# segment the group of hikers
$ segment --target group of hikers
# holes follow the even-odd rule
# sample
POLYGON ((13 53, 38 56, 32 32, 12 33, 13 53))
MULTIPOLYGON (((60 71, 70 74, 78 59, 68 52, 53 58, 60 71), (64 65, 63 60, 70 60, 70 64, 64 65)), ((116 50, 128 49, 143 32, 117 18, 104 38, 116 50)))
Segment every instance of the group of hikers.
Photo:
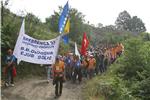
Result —
POLYGON ((53 65, 49 66, 49 69, 51 69, 51 72, 53 74, 49 74, 50 72, 48 72, 48 80, 48 82, 50 78, 53 78, 53 84, 56 85, 55 88, 55 93, 56 97, 59 97, 62 93, 63 82, 66 81, 72 81, 72 83, 76 83, 78 81, 79 85, 82 81, 83 77, 89 79, 93 78, 96 75, 104 73, 107 69, 109 65, 113 63, 117 58, 118 57, 122 54, 124 50, 124 45, 123 47, 122 43, 119 43, 119 44, 109 47, 104 47, 98 48, 100 47, 92 48, 92 47, 88 50, 87 51, 86 55, 79 56, 74 54, 70 52, 69 52, 65 55, 64 56, 58 55, 56 59, 56 63, 53 65), (52 75, 51 77, 49 76, 52 75))
MULTIPOLYGON (((75 84, 78 80, 78 83, 81 83, 83 78, 91 79, 92 78, 96 75, 104 73, 107 69, 109 65, 113 63, 117 58, 118 57, 122 54, 124 50, 124 47, 121 42, 116 45, 107 47, 106 46, 102 46, 94 48, 92 46, 88 51, 87 49, 87 53, 84 55, 79 56, 74 54, 70 52, 66 53, 64 56, 58 55, 56 58, 55 64, 46 66, 47 70, 47 75, 48 81, 49 83, 52 79, 53 81, 53 85, 55 85, 55 93, 56 97, 57 97, 61 96, 62 92, 63 84, 65 81, 71 81, 75 84)), ((7 86, 9 85, 14 86, 13 75, 14 71, 13 73, 14 64, 16 63, 16 58, 14 57, 11 49, 8 50, 8 55, 6 56, 6 60, 5 62, 7 66, 6 80, 5 85, 7 86)))

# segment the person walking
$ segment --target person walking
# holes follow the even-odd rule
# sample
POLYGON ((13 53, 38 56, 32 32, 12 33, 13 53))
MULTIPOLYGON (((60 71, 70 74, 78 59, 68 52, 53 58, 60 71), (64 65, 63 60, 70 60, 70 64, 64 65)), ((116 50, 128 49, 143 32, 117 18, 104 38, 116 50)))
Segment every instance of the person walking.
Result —
POLYGON ((60 59, 62 58, 57 57, 56 60, 55 64, 53 66, 53 72, 54 76, 53 81, 53 85, 55 85, 55 98, 59 97, 60 95, 61 97, 63 85, 64 79, 64 62, 60 59))
POLYGON ((71 55, 68 54, 65 59, 65 65, 66 77, 67 80, 71 80, 71 66, 72 60, 71 59, 71 55))
POLYGON ((101 75, 104 71, 104 54, 102 50, 99 51, 99 56, 100 60, 99 63, 100 61, 99 68, 101 75))
POLYGON ((99 73, 99 68, 100 62, 100 58, 97 52, 95 56, 96 61, 96 65, 95 72, 97 76, 99 73))
POLYGON ((87 71, 88 65, 88 63, 89 65, 88 60, 86 55, 83 59, 82 64, 82 75, 87 78, 88 74, 87 76, 87 71))
POLYGON ((74 68, 73 81, 75 84, 77 78, 79 80, 79 84, 82 80, 82 76, 81 67, 81 63, 79 57, 80 56, 76 56, 74 66, 74 68))
POLYGON ((96 64, 96 61, 93 55, 90 55, 89 63, 88 70, 89 79, 92 79, 90 78, 94 77, 94 73, 96 64))

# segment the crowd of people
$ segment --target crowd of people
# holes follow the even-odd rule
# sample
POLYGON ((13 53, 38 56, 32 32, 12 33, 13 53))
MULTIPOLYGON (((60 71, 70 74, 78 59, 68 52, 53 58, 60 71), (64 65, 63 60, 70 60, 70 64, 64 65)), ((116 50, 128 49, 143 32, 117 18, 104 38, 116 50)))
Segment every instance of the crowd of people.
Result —
POLYGON ((91 48, 88 50, 87 51, 86 55, 78 56, 70 52, 69 52, 65 55, 64 56, 58 55, 56 59, 56 63, 53 65, 50 66, 53 68, 52 73, 54 74, 50 74, 54 76, 53 79, 53 84, 56 84, 55 89, 56 87, 55 91, 56 97, 60 96, 62 92, 63 82, 66 81, 72 81, 73 83, 77 83, 78 80, 79 85, 82 81, 82 79, 83 77, 89 79, 93 78, 96 75, 104 73, 107 69, 109 65, 113 63, 117 58, 118 57, 122 54, 124 50, 124 46, 120 43, 118 44, 113 46, 107 47, 101 47, 91 48))

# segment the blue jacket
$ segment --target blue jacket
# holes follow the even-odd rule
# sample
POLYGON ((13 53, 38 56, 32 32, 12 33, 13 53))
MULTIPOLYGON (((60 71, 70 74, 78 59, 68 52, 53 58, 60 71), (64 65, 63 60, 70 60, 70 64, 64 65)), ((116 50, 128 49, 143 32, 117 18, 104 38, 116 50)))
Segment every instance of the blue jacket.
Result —
POLYGON ((81 67, 81 63, 79 59, 75 64, 75 68, 80 68, 81 67))
POLYGON ((16 63, 16 59, 14 55, 7 55, 5 61, 6 65, 7 64, 12 61, 12 62, 16 63))

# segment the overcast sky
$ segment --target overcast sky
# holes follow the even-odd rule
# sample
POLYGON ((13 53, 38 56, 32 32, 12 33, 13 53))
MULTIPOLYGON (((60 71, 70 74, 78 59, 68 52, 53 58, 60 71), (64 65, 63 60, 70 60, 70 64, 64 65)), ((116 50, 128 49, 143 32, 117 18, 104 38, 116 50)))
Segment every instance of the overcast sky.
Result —
MULTIPOLYGON (((82 12, 85 16, 85 20, 90 22, 90 24, 98 25, 96 24, 101 23, 104 25, 114 25, 115 21, 118 16, 119 13, 125 10, 127 10, 131 16, 137 16, 142 19, 143 23, 144 22, 147 29, 147 32, 150 32, 150 0, 69 0, 69 4, 72 8, 76 8, 78 11, 82 12)), ((55 11, 53 10, 58 11, 58 6, 64 6, 68 0, 9 0, 9 7, 12 12, 16 13, 20 13, 20 11, 29 12, 33 13, 35 15, 41 19, 43 21, 45 21, 45 18, 49 17, 55 11)))

